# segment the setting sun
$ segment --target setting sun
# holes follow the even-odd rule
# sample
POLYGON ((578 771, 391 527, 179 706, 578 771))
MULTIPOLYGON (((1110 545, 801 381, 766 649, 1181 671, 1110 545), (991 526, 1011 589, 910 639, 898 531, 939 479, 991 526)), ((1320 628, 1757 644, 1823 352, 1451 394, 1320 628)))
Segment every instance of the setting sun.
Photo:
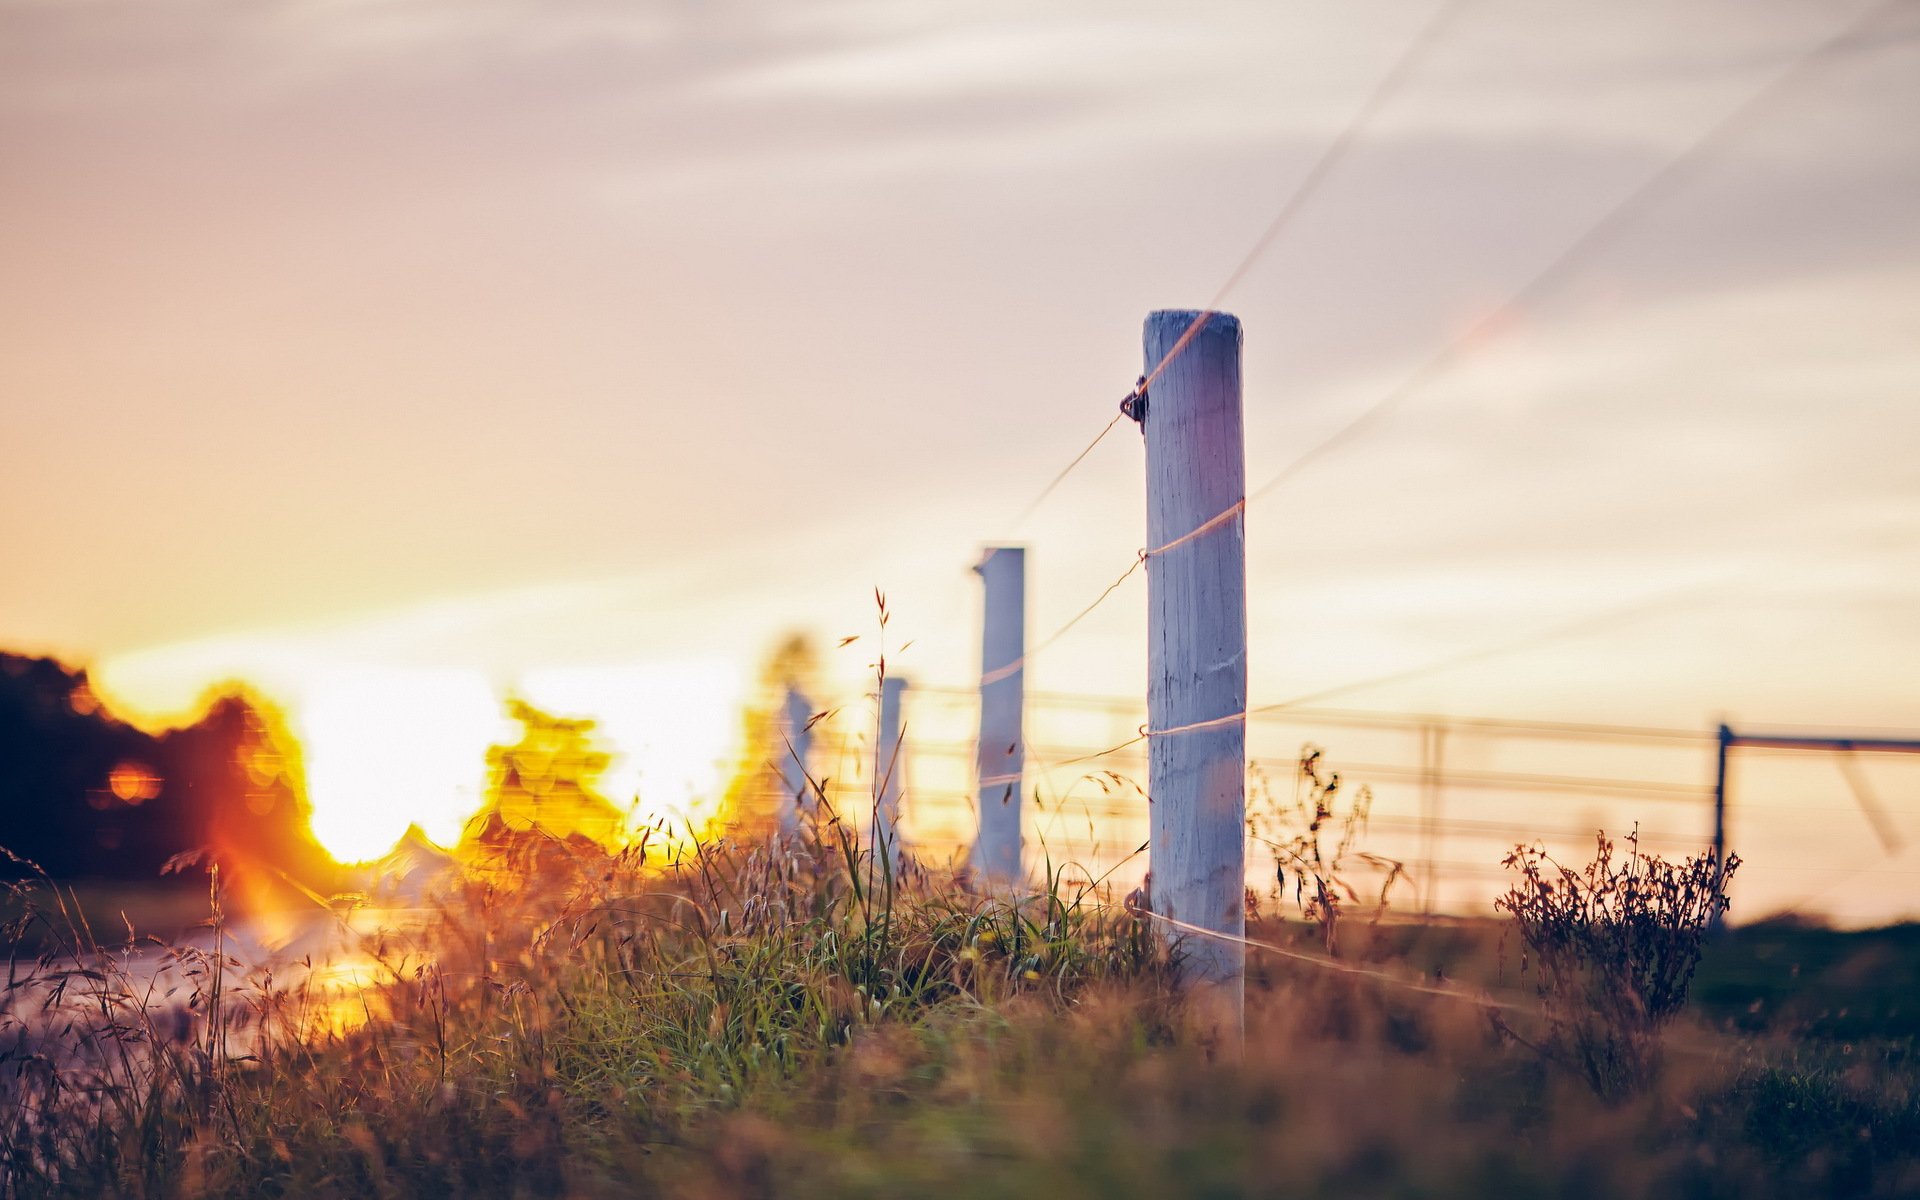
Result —
MULTIPOLYGON (((489 748, 514 744, 522 732, 508 714, 508 700, 516 697, 555 717, 593 722, 590 742, 610 758, 597 786, 621 813, 627 834, 652 826, 672 835, 703 829, 718 815, 730 771, 741 759, 742 711, 748 699, 743 667, 720 657, 494 668, 361 664, 345 649, 367 635, 350 626, 318 633, 265 635, 163 647, 103 664, 94 684, 116 714, 154 732, 196 720, 208 701, 209 680, 242 679, 281 715, 298 744, 314 837, 342 864, 372 861, 388 853, 411 825, 441 847, 454 847, 487 798, 489 748)), ((410 617, 416 631, 433 623, 430 615, 410 617)), ((123 773, 116 788, 133 788, 132 774, 123 773)))
MULTIPOLYGON (((454 846, 486 798, 488 748, 513 743, 520 733, 503 708, 505 696, 475 671, 393 669, 337 673, 303 688, 289 720, 303 748, 315 836, 342 862, 364 862, 385 854, 412 824, 441 846, 454 846)), ((727 770, 737 758, 743 688, 721 663, 548 668, 528 673, 509 690, 554 716, 593 721, 592 742, 611 758, 599 786, 626 818, 629 832, 657 824, 671 831, 702 827, 717 814, 727 770)))
POLYGON ((303 751, 314 835, 341 862, 362 862, 385 855, 410 825, 418 825, 431 840, 452 846, 466 820, 479 808, 486 781, 486 750, 512 733, 497 699, 479 673, 456 671, 361 670, 339 673, 312 684, 292 707, 289 720, 303 751))

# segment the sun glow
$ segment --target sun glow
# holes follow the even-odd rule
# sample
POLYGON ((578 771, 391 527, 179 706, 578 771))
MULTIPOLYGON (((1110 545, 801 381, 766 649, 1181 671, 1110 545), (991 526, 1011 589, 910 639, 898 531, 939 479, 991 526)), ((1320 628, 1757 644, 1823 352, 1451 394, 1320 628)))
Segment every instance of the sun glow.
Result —
POLYGON ((556 668, 529 673, 517 689, 529 702, 556 715, 589 717, 596 721, 595 738, 612 756, 601 785, 615 805, 629 812, 629 832, 664 822, 669 834, 703 829, 719 816, 729 768, 739 760, 742 707, 746 700, 744 680, 726 664, 707 660, 675 663, 556 668))
POLYGON ((364 669, 331 674, 306 688, 293 708, 289 722, 301 746, 314 835, 340 862, 360 862, 377 858, 389 851, 411 825, 418 825, 435 843, 453 845, 468 818, 479 809, 486 786, 486 749, 512 734, 494 692, 478 672, 452 670, 364 669))
MULTIPOLYGON (((331 854, 346 862, 366 861, 384 855, 413 824, 440 846, 452 847, 486 800, 488 748, 517 742, 521 731, 505 715, 504 694, 476 672, 392 670, 339 674, 303 693, 290 722, 303 748, 314 833, 331 854)), ((658 825, 671 834, 704 829, 719 813, 728 767, 736 760, 744 689, 723 663, 693 663, 551 668, 530 672, 506 690, 553 716, 593 720, 592 742, 611 756, 599 788, 626 816, 627 833, 658 825)))
POLYGON ((740 664, 714 659, 544 666, 489 672, 470 667, 369 664, 328 644, 291 637, 233 639, 165 647, 100 665, 93 684, 116 713, 153 731, 196 720, 209 692, 224 681, 243 680, 251 692, 278 707, 299 748, 313 833, 330 855, 347 865, 380 859, 415 825, 440 847, 452 848, 487 800, 489 747, 513 745, 524 732, 508 715, 507 698, 516 697, 555 717, 593 720, 592 743, 611 757, 597 787, 624 815, 626 834, 653 827, 674 840, 706 829, 720 814, 730 769, 739 762, 747 678, 740 664))

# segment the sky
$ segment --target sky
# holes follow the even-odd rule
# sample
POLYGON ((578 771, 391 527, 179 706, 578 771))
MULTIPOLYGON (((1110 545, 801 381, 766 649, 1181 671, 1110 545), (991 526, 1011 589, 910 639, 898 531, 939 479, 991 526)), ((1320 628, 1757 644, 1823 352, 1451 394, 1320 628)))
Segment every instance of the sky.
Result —
MULTIPOLYGON (((1144 538, 1139 437, 1119 428, 1024 522, 1026 504, 1100 430, 1141 368, 1140 322, 1152 309, 1205 306, 1436 7, 1376 0, 1207 5, 573 0, 0 0, 0 645, 85 661, 129 708, 177 712, 217 678, 243 676, 288 704, 350 757, 385 720, 428 704, 471 714, 449 745, 485 744, 503 687, 563 706, 678 689, 677 724, 638 700, 613 724, 657 740, 656 779, 716 757, 759 660, 789 630, 818 638, 838 689, 856 693, 877 645, 874 588, 886 591, 893 667, 925 682, 962 686, 977 672, 980 546, 1027 544, 1035 634, 1060 626, 1125 568, 1144 538)), ((1244 324, 1248 480, 1267 480, 1463 336, 1461 360, 1248 509, 1252 698, 1270 703, 1499 649, 1464 664, 1338 695, 1354 707, 1648 724, 1920 729, 1920 244, 1920 5, 1791 0, 1464 0, 1401 89, 1222 305, 1244 324), (1604 213, 1807 51, 1871 10, 1869 23, 1788 83, 1565 278, 1519 307, 1507 298, 1604 213)), ((1137 696, 1144 673, 1144 591, 1137 578, 1030 667, 1036 689, 1137 696)), ((1875 763, 1888 802, 1920 839, 1920 774, 1875 763)))

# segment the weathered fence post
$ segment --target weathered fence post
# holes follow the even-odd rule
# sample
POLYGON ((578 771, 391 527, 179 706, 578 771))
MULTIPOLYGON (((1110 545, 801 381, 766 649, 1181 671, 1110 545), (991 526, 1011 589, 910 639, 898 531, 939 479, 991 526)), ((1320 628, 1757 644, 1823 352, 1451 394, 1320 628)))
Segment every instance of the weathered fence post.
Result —
POLYGON ((903 858, 898 828, 900 807, 907 756, 902 734, 902 699, 908 685, 904 677, 884 677, 880 699, 878 730, 875 749, 875 788, 871 835, 871 852, 876 855, 884 853, 897 869, 903 858))
POLYGON ((779 813, 780 829, 787 835, 795 835, 810 823, 815 806, 809 773, 811 731, 809 724, 812 715, 810 702, 797 686, 789 685, 786 693, 783 725, 784 743, 780 746, 782 791, 779 813))
POLYGON ((1180 944, 1186 977, 1206 990, 1212 1021, 1230 1043, 1242 1037, 1245 951, 1245 718, 1247 683, 1244 530, 1245 473, 1242 426, 1241 329, 1237 319, 1224 313, 1157 311, 1145 323, 1144 358, 1150 372, 1198 322, 1201 326, 1151 383, 1145 401, 1132 406, 1142 425, 1146 454, 1149 621, 1149 694, 1151 834, 1151 906, 1180 944))
POLYGON ((1016 547, 988 547, 976 571, 983 577, 984 601, 979 726, 977 745, 978 833, 972 862, 983 883, 992 886, 1007 886, 1021 881, 1024 720, 1025 548, 1016 547))

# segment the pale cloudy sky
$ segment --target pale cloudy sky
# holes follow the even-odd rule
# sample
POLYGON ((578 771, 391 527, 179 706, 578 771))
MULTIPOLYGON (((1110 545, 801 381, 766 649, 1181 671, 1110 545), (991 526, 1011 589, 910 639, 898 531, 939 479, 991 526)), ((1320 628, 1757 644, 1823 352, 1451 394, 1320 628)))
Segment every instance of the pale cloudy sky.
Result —
MULTIPOLYGON (((0 0, 0 430, 0 644, 90 659, 156 704, 236 670, 297 690, 317 662, 472 669, 497 680, 616 662, 750 663, 789 626, 831 638, 870 629, 873 586, 890 591, 905 670, 961 684, 976 661, 976 547, 1014 534, 1031 547, 1035 633, 1062 623, 1122 569, 1142 540, 1138 436, 1118 430, 1028 524, 1012 517, 1102 424, 1139 369, 1139 322, 1150 309, 1203 305, 1434 7, 1381 0, 1199 5, 590 0, 0 0)), ((1248 512, 1255 701, 1276 700, 1512 641, 1646 601, 1644 617, 1343 699, 1346 704, 1702 726, 1723 713, 1766 724, 1920 725, 1920 4, 1893 2, 1859 35, 1804 73, 1582 269, 1392 413, 1248 512)), ((1649 174, 1864 7, 1822 0, 1468 0, 1396 100, 1226 304, 1246 325, 1249 479, 1261 481, 1356 414, 1503 298, 1649 174)), ((1034 685, 1062 691, 1137 691, 1144 597, 1137 580, 1033 668, 1034 685)))

